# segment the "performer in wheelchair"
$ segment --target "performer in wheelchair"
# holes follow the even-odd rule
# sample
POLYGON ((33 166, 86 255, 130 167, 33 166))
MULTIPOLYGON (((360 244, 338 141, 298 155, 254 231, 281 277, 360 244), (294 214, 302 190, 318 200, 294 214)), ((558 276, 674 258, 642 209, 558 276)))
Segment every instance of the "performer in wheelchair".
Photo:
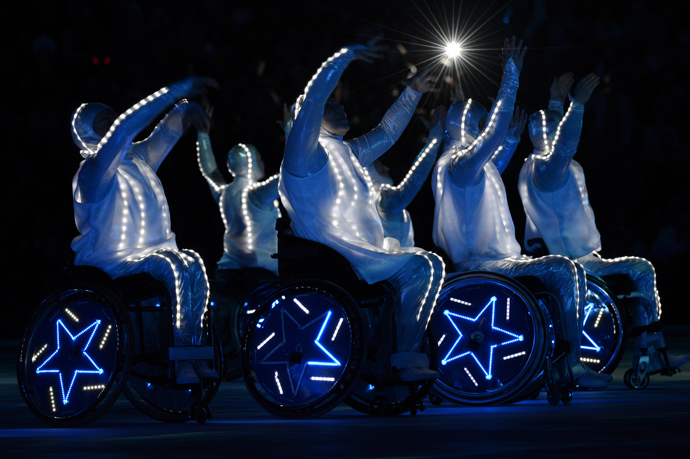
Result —
POLYGON ((343 139, 350 127, 344 108, 330 96, 348 65, 355 60, 369 62, 382 58, 385 48, 377 38, 365 45, 354 45, 343 48, 322 64, 293 108, 294 119, 286 145, 279 186, 280 196, 291 220, 292 228, 296 236, 322 243, 336 250, 348 260, 359 277, 370 284, 386 280, 395 288, 397 303, 397 353, 392 355, 391 363, 402 381, 416 381, 436 378, 437 372, 430 370, 427 355, 419 352, 425 330, 439 292, 444 273, 444 265, 439 256, 417 248, 401 248, 399 240, 386 237, 374 197, 373 186, 364 169, 391 147, 406 127, 422 95, 434 89, 429 69, 402 83, 407 87, 387 112, 378 126, 363 136, 348 140, 343 139))
POLYGON ((534 149, 521 169, 518 187, 526 215, 525 244, 526 251, 539 252, 538 244, 543 243, 548 253, 565 256, 582 264, 587 272, 602 277, 614 274, 626 274, 631 280, 637 297, 631 309, 637 351, 633 363, 633 368, 637 369, 641 350, 646 350, 648 341, 654 341, 661 355, 657 362, 663 367, 647 369, 666 371, 670 374, 687 361, 687 356, 667 355, 660 324, 661 306, 656 285, 656 274, 653 266, 648 260, 637 257, 624 257, 604 260, 598 253, 601 249, 601 238, 595 223, 594 213, 589 201, 583 168, 574 158, 578 145, 582 128, 584 106, 599 83, 599 77, 594 74, 587 75, 580 80, 570 95, 569 91, 574 81, 574 75, 569 72, 554 79, 550 89, 549 109, 539 111, 530 116, 529 133, 534 149), (564 115, 564 101, 567 96, 571 100, 568 109, 564 115))
POLYGON ((521 248, 515 237, 515 231, 501 175, 514 151, 526 121, 524 114, 514 108, 520 73, 526 51, 522 44, 514 38, 505 40, 502 56, 503 76, 498 94, 489 113, 476 106, 474 101, 456 101, 449 109, 446 124, 447 141, 442 154, 437 163, 432 182, 435 199, 435 213, 433 235, 434 243, 449 255, 455 272, 482 270, 500 273, 510 277, 536 276, 558 300, 558 310, 551 311, 556 338, 563 343, 568 358, 558 360, 569 365, 558 370, 562 375, 571 371, 576 385, 587 388, 605 388, 611 379, 609 375, 598 375, 580 362, 580 330, 586 293, 584 269, 567 258, 560 256, 532 259, 521 254, 521 248), (507 132, 512 120, 515 131, 510 136, 507 132), (482 130, 484 114, 489 117, 482 130))
POLYGON ((442 141, 447 109, 442 104, 435 109, 432 119, 428 122, 429 134, 426 143, 414 161, 412 166, 402 181, 395 186, 389 168, 379 158, 365 168, 374 186, 374 198, 384 229, 384 236, 397 239, 402 247, 411 247, 415 246, 414 237, 414 230, 410 214, 407 209, 422 187, 434 166, 442 141))
MULTIPOLYGON (((208 122, 204 110, 197 104, 183 99, 200 94, 210 87, 218 87, 211 78, 191 77, 156 91, 118 116, 111 107, 98 103, 87 103, 80 106, 72 115, 72 135, 84 158, 72 181, 75 221, 80 234, 73 239, 71 246, 75 253, 75 264, 95 266, 114 278, 147 272, 168 287, 174 304, 174 346, 206 346, 205 322, 208 303, 208 282, 202 258, 192 250, 179 250, 172 231, 168 205, 162 185, 155 172, 192 121, 197 126, 208 122), (174 105, 146 139, 137 142, 133 141, 148 125, 174 105)), ((203 361, 183 361, 176 362, 176 379, 179 384, 197 383, 200 378, 218 378, 218 374, 203 361)))
MULTIPOLYGON (((233 319, 238 313, 237 309, 244 293, 252 285, 257 285, 265 281, 278 281, 278 263, 271 255, 277 253, 277 233, 275 228, 276 220, 280 215, 278 204, 278 173, 264 180, 264 164, 258 150, 252 145, 239 143, 229 150, 226 163, 233 180, 228 183, 219 169, 213 151, 208 127, 199 128, 197 144, 199 167, 209 186, 211 194, 219 207, 225 230, 223 238, 223 252, 213 276, 211 296, 215 303, 212 313, 223 343, 226 365, 225 378, 232 379, 239 376, 239 338, 231 335, 239 332, 233 319)), ((209 107, 207 111, 210 119, 212 111, 209 107)))

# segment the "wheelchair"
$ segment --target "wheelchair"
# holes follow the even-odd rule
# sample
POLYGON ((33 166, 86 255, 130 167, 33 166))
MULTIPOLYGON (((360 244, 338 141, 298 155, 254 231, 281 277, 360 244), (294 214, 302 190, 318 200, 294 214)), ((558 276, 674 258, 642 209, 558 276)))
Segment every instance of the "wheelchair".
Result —
MULTIPOLYGON (((207 360, 210 367, 220 373, 222 366, 222 354, 215 332, 208 332, 209 347, 173 347, 172 300, 164 285, 145 273, 113 279, 96 267, 71 265, 65 268, 66 286, 47 297, 34 313, 21 342, 17 368, 19 389, 27 405, 41 420, 54 427, 75 427, 87 425, 102 416, 112 405, 122 392, 134 406, 153 419, 172 423, 183 422, 193 419, 203 425, 212 415, 208 405, 218 390, 218 379, 202 381, 198 384, 180 385, 176 383, 174 362, 178 360, 207 360)), ((205 330, 213 330, 208 322, 205 330)))
MULTIPOLYGON (((370 285, 359 279, 345 258, 330 247, 294 236, 285 217, 277 220, 279 270, 282 286, 267 298, 252 315, 243 338, 242 355, 242 373, 249 392, 266 411, 281 418, 298 419, 318 417, 328 412, 343 401, 357 411, 376 416, 398 415, 409 411, 413 415, 425 408, 423 400, 430 391, 434 381, 399 382, 390 366, 390 356, 396 351, 395 296, 392 286, 386 281, 370 285)), ((433 357, 430 368, 435 369, 433 357)))

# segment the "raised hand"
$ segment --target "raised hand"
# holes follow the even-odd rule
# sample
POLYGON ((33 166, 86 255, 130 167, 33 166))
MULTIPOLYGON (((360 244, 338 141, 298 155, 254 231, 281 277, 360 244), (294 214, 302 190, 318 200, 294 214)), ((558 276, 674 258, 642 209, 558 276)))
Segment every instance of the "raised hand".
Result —
POLYGON ((362 60, 368 63, 372 63, 376 59, 383 59, 384 53, 388 51, 388 46, 382 43, 382 37, 375 37, 368 41, 366 45, 354 45, 350 47, 354 54, 354 60, 362 60))
POLYGON ((502 66, 504 68, 509 59, 512 58, 518 70, 521 71, 525 54, 526 54, 527 47, 523 45, 522 39, 517 42, 516 36, 512 36, 511 39, 505 38, 501 56, 502 66))
POLYGON ((414 76, 406 80, 402 81, 402 84, 411 88, 420 93, 437 92, 441 89, 435 86, 436 80, 436 76, 432 74, 432 67, 429 66, 414 76))
POLYGON ((580 105, 584 105, 590 98, 593 91, 600 82, 600 78, 593 73, 591 73, 581 79, 576 86, 573 92, 573 97, 580 105))
POLYGON ((550 88, 550 98, 555 99, 564 100, 569 92, 571 87, 574 82, 574 76, 573 72, 568 72, 556 78, 555 76, 552 84, 550 88))
POLYGON ((509 130, 514 128, 514 137, 519 138, 522 134, 527 124, 528 120, 528 116, 525 110, 519 107, 515 107, 511 120, 509 124, 509 130))

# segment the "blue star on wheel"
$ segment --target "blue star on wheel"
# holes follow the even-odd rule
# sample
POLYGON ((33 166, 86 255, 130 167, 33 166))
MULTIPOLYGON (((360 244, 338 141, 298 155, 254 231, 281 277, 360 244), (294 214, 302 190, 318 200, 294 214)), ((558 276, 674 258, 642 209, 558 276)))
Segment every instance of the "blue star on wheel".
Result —
MULTIPOLYGON (((493 361, 494 352, 496 348, 514 343, 524 341, 524 335, 520 335, 500 328, 495 325, 495 313, 497 301, 497 296, 492 296, 489 301, 475 318, 455 313, 448 309, 442 312, 459 335, 446 355, 441 361, 442 365, 446 365, 452 361, 466 357, 472 358, 480 368, 484 374, 487 380, 492 379, 493 361), (490 313, 491 314, 490 321, 490 335, 485 337, 487 341, 491 338, 497 338, 494 343, 486 343, 490 345, 482 348, 488 348, 488 352, 484 351, 482 356, 471 350, 460 351, 456 349, 465 335, 462 330, 471 324, 475 324, 482 319, 484 315, 490 313)), ((451 301, 457 301, 452 298, 451 301)), ((467 339, 471 339, 470 335, 467 339)))
POLYGON ((95 321, 74 336, 62 320, 58 319, 56 323, 56 349, 36 370, 36 374, 57 374, 61 389, 62 399, 63 404, 68 404, 70 395, 78 374, 103 374, 104 370, 99 367, 87 351, 100 324, 100 320, 95 321), (62 374, 71 375, 67 388, 62 374), (61 340, 61 335, 68 339, 61 340))
MULTIPOLYGON (((341 363, 321 341, 323 335, 331 319, 333 313, 330 309, 303 325, 284 306, 280 311, 280 332, 274 331, 257 346, 257 350, 269 343, 276 337, 281 340, 258 362, 263 365, 277 364, 285 367, 290 383, 290 388, 294 396, 299 391, 304 378, 305 373, 309 367, 341 367, 341 363), (292 360, 293 348, 302 343, 287 342, 291 339, 299 341, 306 335, 310 335, 305 331, 312 327, 319 331, 314 333, 313 343, 317 347, 309 346, 302 346, 302 351, 299 352, 302 359, 307 359, 306 362, 300 361, 298 365, 292 360)), ((282 394, 283 389, 278 372, 275 372, 275 382, 282 394)), ((327 376, 315 376, 311 379, 329 381, 334 379, 327 376)), ((303 310, 304 306, 297 300, 293 298, 294 302, 303 310)))

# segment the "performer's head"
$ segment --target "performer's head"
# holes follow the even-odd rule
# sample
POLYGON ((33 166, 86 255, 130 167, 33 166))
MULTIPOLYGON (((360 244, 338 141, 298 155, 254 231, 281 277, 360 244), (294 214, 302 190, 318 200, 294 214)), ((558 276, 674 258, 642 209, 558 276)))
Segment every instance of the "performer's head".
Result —
POLYGON ((530 116, 528 125, 529 135, 533 145, 536 150, 544 151, 549 149, 551 141, 553 141, 559 124, 563 116, 559 111, 549 110, 540 110, 530 116))
POLYGON ((459 141, 463 141, 463 123, 464 125, 464 138, 463 147, 469 146, 480 135, 486 124, 488 117, 488 112, 483 105, 470 99, 471 100, 463 100, 454 102, 449 108, 446 119, 446 136, 448 140, 459 141))
POLYGON ((71 122, 72 126, 71 132, 74 142, 80 149, 83 156, 88 156, 95 153, 98 144, 105 135, 116 118, 116 114, 112 108, 106 105, 99 103, 88 103, 82 105, 74 111, 71 122))
POLYGON ((344 107, 333 98, 329 98, 325 105, 321 125, 325 130, 334 135, 342 137, 349 131, 350 127, 344 107))
POLYGON ((264 177, 264 164, 256 148, 250 144, 239 144, 230 149, 227 156, 227 167, 231 174, 236 177, 247 177, 254 181, 257 181, 264 177))

